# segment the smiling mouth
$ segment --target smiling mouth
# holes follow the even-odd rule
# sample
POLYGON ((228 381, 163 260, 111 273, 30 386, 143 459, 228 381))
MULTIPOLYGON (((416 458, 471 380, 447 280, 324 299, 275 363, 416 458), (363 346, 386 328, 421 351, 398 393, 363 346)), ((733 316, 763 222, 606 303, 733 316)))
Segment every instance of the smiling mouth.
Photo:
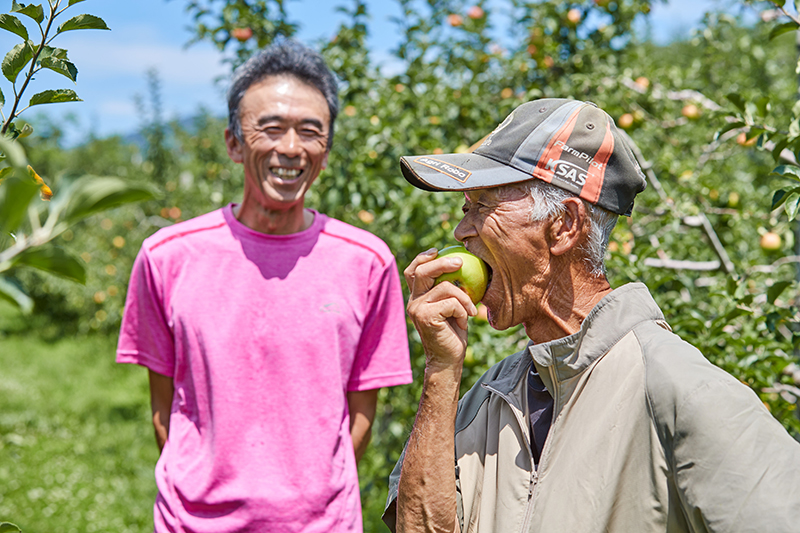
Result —
POLYGON ((270 172, 277 177, 283 180, 291 181, 296 179, 302 174, 303 170, 298 168, 272 167, 269 168, 270 172))

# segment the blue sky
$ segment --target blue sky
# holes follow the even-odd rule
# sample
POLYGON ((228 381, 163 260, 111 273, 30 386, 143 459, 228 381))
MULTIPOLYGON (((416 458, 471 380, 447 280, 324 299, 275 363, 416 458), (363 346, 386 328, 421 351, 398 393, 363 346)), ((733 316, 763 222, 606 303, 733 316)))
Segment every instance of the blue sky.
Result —
MULTIPOLYGON (((222 55, 208 44, 200 43, 187 48, 183 45, 192 37, 187 28, 191 20, 184 10, 185 0, 87 0, 69 8, 72 14, 88 13, 102 17, 113 31, 77 31, 64 33, 52 44, 68 49, 70 58, 79 70, 77 85, 58 75, 47 72, 41 74, 27 94, 53 88, 73 88, 84 102, 50 105, 32 109, 22 116, 44 113, 57 120, 69 112, 78 118, 78 127, 71 127, 71 139, 79 139, 91 131, 99 136, 133 132, 141 123, 135 102, 136 95, 147 96, 145 72, 155 68, 161 81, 164 115, 168 118, 189 116, 202 106, 221 115, 225 113, 223 88, 213 80, 229 71, 221 61, 222 55)), ((689 33, 706 10, 714 6, 714 0, 673 0, 654 5, 652 16, 654 36, 658 41, 689 33)), ((347 2, 328 0, 296 0, 288 3, 292 19, 300 23, 299 40, 309 43, 332 35, 342 15, 335 12, 335 6, 347 2)), ((378 59, 394 46, 394 32, 389 17, 398 13, 396 3, 388 0, 372 0, 368 2, 373 18, 370 45, 378 59)), ((15 35, 0 30, 0 48, 6 51, 20 40, 15 35)), ((13 97, 10 84, 1 77, 0 84, 7 101, 13 97)), ((11 0, 3 0, 5 13, 10 8, 11 0)))

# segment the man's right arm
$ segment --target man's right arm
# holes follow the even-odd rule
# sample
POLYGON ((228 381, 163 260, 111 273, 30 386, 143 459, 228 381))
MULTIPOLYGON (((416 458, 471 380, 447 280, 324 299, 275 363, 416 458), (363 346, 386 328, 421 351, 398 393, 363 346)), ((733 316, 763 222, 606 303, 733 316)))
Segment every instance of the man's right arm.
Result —
POLYGON ((436 259, 436 253, 432 250, 418 256, 404 272, 411 293, 407 311, 419 334, 426 356, 426 365, 422 395, 415 423, 406 450, 399 481, 397 501, 397 532, 438 531, 451 532, 460 530, 456 512, 457 502, 454 460, 454 430, 462 368, 467 339, 467 319, 478 311, 465 293, 450 283, 444 283, 434 287, 434 279, 443 273, 457 270, 461 265, 461 259, 449 258, 436 259))
POLYGON ((155 432, 156 441, 160 451, 162 451, 168 437, 170 419, 174 390, 173 378, 149 370, 149 378, 152 414, 152 420, 155 432))

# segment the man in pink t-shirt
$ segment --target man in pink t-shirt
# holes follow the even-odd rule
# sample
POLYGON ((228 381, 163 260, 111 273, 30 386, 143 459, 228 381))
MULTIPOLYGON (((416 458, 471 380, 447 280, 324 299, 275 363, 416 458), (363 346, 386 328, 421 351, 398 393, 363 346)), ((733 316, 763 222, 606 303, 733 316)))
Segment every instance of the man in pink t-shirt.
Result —
POLYGON ((360 532, 362 527, 356 463, 367 445, 376 408, 378 388, 411 383, 403 301, 395 260, 385 243, 373 235, 304 207, 304 195, 327 163, 338 105, 335 80, 317 53, 288 40, 260 52, 236 71, 229 94, 229 126, 224 133, 230 159, 244 166, 245 184, 242 202, 161 230, 144 241, 132 271, 117 353, 117 362, 143 365, 149 369, 153 422, 161 454, 155 471, 158 493, 154 509, 155 532, 360 532))

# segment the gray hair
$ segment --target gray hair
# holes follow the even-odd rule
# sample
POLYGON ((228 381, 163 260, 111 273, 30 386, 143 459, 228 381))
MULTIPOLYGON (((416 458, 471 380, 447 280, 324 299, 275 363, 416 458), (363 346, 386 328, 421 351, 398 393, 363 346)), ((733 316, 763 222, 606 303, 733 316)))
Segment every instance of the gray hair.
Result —
POLYGON ((329 151, 333 140, 334 124, 339 108, 336 79, 319 54, 313 50, 294 41, 288 39, 272 45, 255 54, 235 70, 227 96, 229 117, 229 129, 239 141, 243 141, 243 136, 239 113, 239 106, 247 90, 253 85, 270 76, 289 75, 319 90, 327 102, 330 118, 327 146, 329 151))
MULTIPOLYGON (((582 244, 579 248, 582 252, 590 274, 598 277, 606 275, 606 269, 604 261, 606 251, 611 233, 619 218, 619 215, 581 199, 589 215, 590 230, 587 242, 582 244)), ((573 193, 538 179, 533 179, 519 184, 509 185, 512 189, 521 190, 532 198, 532 203, 530 217, 531 221, 539 221, 546 220, 566 212, 566 207, 563 203, 565 199, 577 197, 573 193)))

